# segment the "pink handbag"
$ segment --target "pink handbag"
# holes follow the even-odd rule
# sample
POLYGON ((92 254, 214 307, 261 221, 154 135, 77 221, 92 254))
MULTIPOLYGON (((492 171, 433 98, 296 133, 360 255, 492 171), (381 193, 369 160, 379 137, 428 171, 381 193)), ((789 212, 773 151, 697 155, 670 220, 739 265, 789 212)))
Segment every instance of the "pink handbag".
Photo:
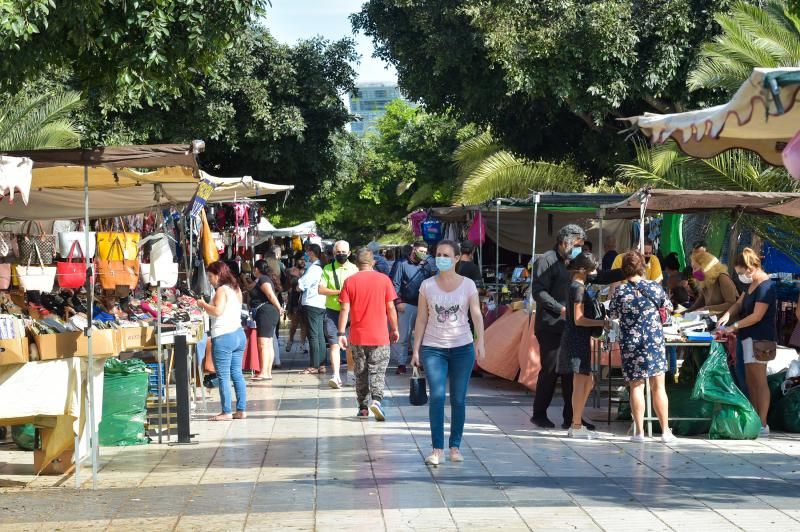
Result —
POLYGON ((11 283, 11 264, 7 263, 2 263, 0 266, 0 290, 6 290, 10 287, 11 283))

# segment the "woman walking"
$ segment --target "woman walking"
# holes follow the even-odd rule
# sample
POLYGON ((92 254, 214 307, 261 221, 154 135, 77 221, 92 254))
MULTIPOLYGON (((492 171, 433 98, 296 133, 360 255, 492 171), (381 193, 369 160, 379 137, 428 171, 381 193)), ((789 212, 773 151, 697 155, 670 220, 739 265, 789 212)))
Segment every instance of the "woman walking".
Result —
POLYGON ((662 320, 659 309, 663 308, 670 313, 672 305, 658 282, 644 280, 646 269, 645 258, 637 251, 629 251, 622 258, 622 270, 626 280, 617 289, 609 304, 609 318, 619 320, 620 332, 620 344, 624 376, 630 387, 630 398, 634 424, 634 433, 631 440, 635 442, 645 442, 643 429, 645 405, 644 389, 645 379, 649 380, 652 391, 654 408, 662 428, 662 442, 667 443, 675 442, 676 438, 668 427, 668 401, 665 389, 665 374, 667 366, 662 320))
POLYGON ((302 293, 301 303, 307 322, 307 332, 309 341, 310 359, 310 366, 301 373, 308 374, 325 374, 326 368, 324 364, 327 352, 324 331, 324 322, 326 302, 326 296, 319 294, 319 286, 322 276, 321 247, 316 244, 310 244, 308 248, 307 268, 304 274, 298 281, 298 288, 302 293))
POLYGON ((449 460, 455 462, 463 462, 463 457, 459 450, 465 422, 467 388, 476 357, 480 360, 484 355, 484 328, 477 288, 472 280, 455 273, 454 267, 460 256, 459 246, 455 241, 443 240, 437 245, 435 258, 438 274, 424 281, 420 288, 418 313, 415 326, 412 365, 418 367, 421 360, 425 368, 430 393, 429 416, 433 451, 426 459, 428 465, 439 465, 444 447, 444 407, 448 376, 450 381, 451 426, 449 444, 449 460), (474 326, 474 342, 469 323, 470 316, 474 326))
MULTIPOLYGON (((585 305, 594 302, 588 294, 585 285, 587 277, 595 273, 599 265, 597 261, 591 253, 583 252, 570 262, 567 267, 570 271, 572 280, 569 289, 566 310, 566 323, 559 350, 558 373, 562 375, 573 374, 573 389, 571 397, 573 416, 572 420, 564 420, 565 424, 571 422, 567 435, 572 438, 593 439, 597 437, 596 433, 584 426, 582 418, 586 402, 593 388, 591 361, 591 341, 593 329, 607 327, 607 320, 586 318, 585 305)), ((564 401, 571 400, 565 396, 564 401)))
POLYGON ((209 314, 212 319, 211 331, 212 357, 220 383, 219 389, 222 412, 210 419, 216 421, 246 418, 246 387, 242 369, 242 360, 246 342, 246 337, 241 325, 242 295, 237 280, 224 262, 218 261, 208 265, 207 272, 209 281, 216 289, 211 304, 199 299, 198 306, 209 314), (236 412, 232 414, 231 380, 236 394, 236 412))
POLYGON ((718 327, 724 327, 733 315, 741 318, 731 325, 730 329, 736 332, 742 347, 743 360, 737 360, 737 367, 743 362, 746 382, 750 400, 761 420, 760 437, 767 437, 770 433, 767 418, 770 402, 770 393, 767 382, 766 367, 769 360, 759 360, 756 356, 757 347, 764 341, 774 353, 777 338, 776 329, 777 295, 775 284, 763 269, 758 255, 751 248, 746 248, 736 258, 734 266, 740 280, 747 288, 737 301, 718 321, 718 327))
POLYGON ((247 287, 249 292, 251 313, 256 323, 258 342, 259 361, 261 370, 259 374, 253 377, 252 381, 272 380, 272 368, 275 355, 273 343, 273 338, 283 311, 278 295, 280 294, 279 281, 265 260, 260 260, 255 263, 255 271, 258 276, 254 283, 247 287))

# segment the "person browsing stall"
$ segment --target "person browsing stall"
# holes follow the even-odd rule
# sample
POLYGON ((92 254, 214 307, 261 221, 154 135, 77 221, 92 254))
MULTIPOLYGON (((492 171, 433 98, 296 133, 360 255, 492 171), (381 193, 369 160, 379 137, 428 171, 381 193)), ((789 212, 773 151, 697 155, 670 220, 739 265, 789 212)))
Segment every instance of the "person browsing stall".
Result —
POLYGON ((690 311, 700 311, 704 310, 718 316, 723 314, 731 308, 739 297, 738 291, 728 272, 728 268, 712 255, 704 251, 696 251, 691 257, 692 274, 699 292, 697 299, 691 307, 690 311))
POLYGON ((257 276, 255 282, 246 284, 250 297, 250 308, 253 319, 256 323, 260 369, 260 373, 253 377, 252 381, 267 380, 272 380, 272 368, 275 356, 273 340, 278 324, 283 313, 283 309, 278 296, 280 290, 276 287, 280 286, 279 280, 274 271, 269 269, 267 261, 259 259, 254 265, 257 276))
MULTIPOLYGON (((663 273, 659 259, 654 255, 653 248, 653 241, 647 240, 644 245, 644 255, 646 271, 644 276, 645 280, 653 281, 661 283, 663 279, 663 273)), ((618 269, 622 268, 622 263, 623 255, 617 255, 612 264, 612 269, 618 269)))
MULTIPOLYGON (((341 307, 339 300, 341 289, 346 279, 352 275, 358 272, 358 268, 348 260, 350 253, 350 246, 348 242, 341 240, 335 243, 333 248, 334 254, 334 261, 324 267, 318 289, 320 294, 326 296, 325 322, 324 331, 333 373, 329 383, 330 388, 340 389, 342 385, 340 377, 340 355, 339 340, 337 335, 339 318, 341 307)), ((348 377, 354 380, 352 358, 348 352, 348 377)))

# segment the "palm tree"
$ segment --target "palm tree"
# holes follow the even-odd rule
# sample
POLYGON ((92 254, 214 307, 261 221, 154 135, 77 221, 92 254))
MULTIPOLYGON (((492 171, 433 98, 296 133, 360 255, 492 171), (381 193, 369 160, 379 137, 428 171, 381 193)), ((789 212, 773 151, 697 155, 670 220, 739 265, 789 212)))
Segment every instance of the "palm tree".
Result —
POLYGON ((716 20, 723 31, 713 41, 703 46, 699 63, 687 80, 690 90, 722 88, 732 93, 736 91, 744 80, 748 78, 753 68, 760 67, 774 68, 800 65, 800 12, 789 10, 787 0, 768 0, 763 7, 743 1, 736 2, 729 14, 718 14, 716 20))
MULTIPOLYGON (((767 165, 754 153, 743 150, 731 150, 709 159, 700 159, 685 155, 673 140, 650 148, 643 142, 636 142, 636 164, 622 164, 617 166, 617 178, 635 188, 645 187, 699 190, 721 190, 751 192, 800 192, 800 182, 791 178, 784 168, 767 165)), ((768 217, 745 215, 740 219, 741 224, 763 239, 767 240, 796 261, 800 261, 800 248, 792 246, 800 232, 800 219, 781 216, 768 217)))
POLYGON ((478 204, 499 197, 527 197, 532 190, 543 191, 570 192, 583 191, 585 184, 585 176, 567 163, 554 163, 542 161, 531 161, 514 155, 502 148, 489 133, 484 133, 463 143, 454 153, 454 159, 458 168, 460 185, 456 195, 456 201, 465 204, 478 204))
POLYGON ((0 150, 5 151, 56 148, 73 148, 79 145, 80 135, 70 114, 81 106, 80 93, 71 91, 60 91, 52 93, 46 93, 33 96, 26 93, 19 93, 0 100, 0 150))

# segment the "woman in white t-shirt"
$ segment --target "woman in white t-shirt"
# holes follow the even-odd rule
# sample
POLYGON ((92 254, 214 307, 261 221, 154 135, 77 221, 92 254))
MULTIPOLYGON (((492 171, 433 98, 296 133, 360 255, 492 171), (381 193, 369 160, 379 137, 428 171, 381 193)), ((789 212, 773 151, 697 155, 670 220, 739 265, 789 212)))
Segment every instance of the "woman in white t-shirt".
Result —
POLYGON ((465 403, 469 381, 476 357, 480 360, 484 355, 484 329, 477 288, 472 280, 456 273, 454 267, 460 256, 459 246, 455 241, 443 240, 438 243, 435 257, 438 274, 424 281, 420 288, 418 313, 416 321, 412 366, 419 366, 421 355, 429 388, 429 413, 433 451, 426 459, 428 465, 438 465, 442 457, 444 445, 444 406, 448 376, 450 380, 451 429, 449 442, 450 461, 461 462, 463 457, 459 449, 465 421, 465 403), (469 321, 471 315, 474 328, 474 343, 469 321))

